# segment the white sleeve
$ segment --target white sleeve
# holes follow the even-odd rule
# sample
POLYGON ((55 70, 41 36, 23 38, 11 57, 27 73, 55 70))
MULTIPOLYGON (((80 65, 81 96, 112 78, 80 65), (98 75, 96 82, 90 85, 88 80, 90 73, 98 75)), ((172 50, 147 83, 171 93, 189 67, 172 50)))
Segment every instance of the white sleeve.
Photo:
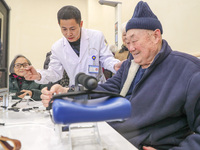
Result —
POLYGON ((53 83, 61 79, 62 79, 63 75, 64 68, 63 67, 60 61, 56 56, 56 55, 53 51, 52 49, 52 56, 51 54, 50 59, 49 68, 46 70, 37 70, 41 75, 41 79, 40 81, 36 80, 34 81, 37 83, 42 84, 46 84, 50 82, 54 82, 53 83))

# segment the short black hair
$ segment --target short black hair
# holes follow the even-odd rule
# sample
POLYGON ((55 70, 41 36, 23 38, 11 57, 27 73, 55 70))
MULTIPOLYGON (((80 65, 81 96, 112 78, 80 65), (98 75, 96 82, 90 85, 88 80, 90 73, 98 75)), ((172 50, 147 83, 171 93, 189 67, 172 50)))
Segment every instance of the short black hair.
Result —
POLYGON ((78 24, 82 23, 81 22, 81 14, 79 9, 73 6, 69 5, 63 7, 58 11, 57 16, 58 22, 60 25, 60 21, 61 19, 66 20, 71 19, 75 19, 78 24))

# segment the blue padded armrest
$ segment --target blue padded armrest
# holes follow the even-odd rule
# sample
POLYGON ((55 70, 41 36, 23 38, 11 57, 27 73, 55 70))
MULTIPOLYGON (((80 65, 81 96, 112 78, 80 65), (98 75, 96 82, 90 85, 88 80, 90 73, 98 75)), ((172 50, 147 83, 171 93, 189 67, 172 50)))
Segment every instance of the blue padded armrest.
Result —
POLYGON ((131 106, 130 102, 126 99, 121 97, 113 97, 115 98, 110 98, 102 101, 96 100, 91 100, 87 101, 87 104, 74 102, 66 100, 60 99, 58 99, 54 100, 52 109, 53 111, 53 119, 56 124, 67 124, 85 122, 89 122, 106 121, 122 119, 122 120, 130 117, 131 113, 131 106))

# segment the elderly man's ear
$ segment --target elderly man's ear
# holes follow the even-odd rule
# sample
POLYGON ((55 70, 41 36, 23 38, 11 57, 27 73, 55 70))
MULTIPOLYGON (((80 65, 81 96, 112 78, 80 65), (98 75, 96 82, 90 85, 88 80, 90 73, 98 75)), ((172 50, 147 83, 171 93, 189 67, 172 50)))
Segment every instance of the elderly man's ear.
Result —
POLYGON ((162 40, 162 35, 160 29, 156 29, 155 31, 154 29, 153 35, 155 39, 155 43, 157 43, 162 40))

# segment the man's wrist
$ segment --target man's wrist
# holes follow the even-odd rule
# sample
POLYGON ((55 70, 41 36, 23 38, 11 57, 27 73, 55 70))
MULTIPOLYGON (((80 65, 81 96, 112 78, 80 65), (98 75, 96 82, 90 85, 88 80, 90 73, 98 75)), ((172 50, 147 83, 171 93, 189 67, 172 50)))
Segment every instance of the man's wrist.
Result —
POLYGON ((38 73, 38 79, 36 80, 40 81, 41 79, 41 75, 42 74, 38 73))
POLYGON ((113 67, 116 72, 116 64, 114 64, 114 67, 113 67))

